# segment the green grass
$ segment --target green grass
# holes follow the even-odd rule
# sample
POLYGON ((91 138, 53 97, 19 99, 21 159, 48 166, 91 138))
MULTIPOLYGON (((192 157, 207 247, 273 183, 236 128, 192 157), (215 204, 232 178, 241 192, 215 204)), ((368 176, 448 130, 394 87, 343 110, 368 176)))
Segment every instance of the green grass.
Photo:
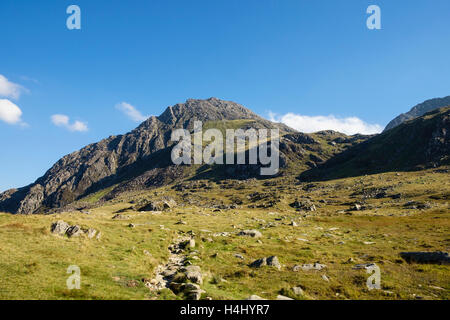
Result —
MULTIPOLYGON (((448 201, 450 186, 447 173, 428 170, 419 172, 388 173, 315 183, 308 191, 303 190, 306 184, 295 185, 294 178, 284 177, 276 178, 273 186, 263 185, 264 181, 251 180, 243 184, 230 180, 220 184, 204 181, 212 188, 176 192, 169 186, 153 190, 126 194, 92 209, 89 215, 79 212, 26 216, 0 214, 0 299, 183 299, 169 290, 153 294, 144 285, 141 279, 152 279, 155 266, 166 261, 169 254, 167 248, 179 233, 194 231, 200 260, 191 260, 200 266, 205 274, 204 285, 205 295, 214 299, 244 299, 253 294, 273 300, 280 293, 300 299, 414 299, 414 294, 427 299, 450 299, 450 266, 409 264, 400 259, 399 253, 403 251, 448 251, 450 244, 450 213, 448 201), (112 220, 115 211, 130 207, 129 200, 143 198, 157 199, 166 196, 173 197, 179 204, 176 208, 157 214, 128 211, 121 214, 129 216, 129 220, 112 220), (51 222, 61 219, 69 223, 99 229, 103 235, 100 240, 56 236, 50 233, 51 222), (392 187, 389 193, 402 193, 401 199, 364 199, 367 210, 347 212, 354 202, 363 201, 360 190, 374 187, 392 187), (363 270, 352 270, 353 264, 375 262, 381 269, 381 290, 368 290, 365 284, 368 274, 363 270), (251 202, 246 196, 255 192, 280 196, 277 204, 270 209, 248 208, 266 201, 251 202), (69 265, 78 265, 81 270, 81 290, 66 289, 67 269, 69 265), (254 259, 276 255, 283 266, 280 271, 269 267, 255 269, 248 266, 254 259), (289 206, 295 198, 310 198, 317 207, 316 212, 297 212, 289 206), (297 264, 318 262, 327 265, 325 270, 293 272, 292 267, 297 264), (263 235, 260 243, 255 239, 233 234, 242 229, 259 229, 263 235), (411 201, 432 202, 432 208, 423 210, 406 209, 404 203, 411 201), (236 209, 214 211, 213 204, 231 204, 235 198, 240 198, 244 203, 236 209), (305 293, 304 297, 292 296, 290 288, 301 285, 305 293), (231 232, 230 237, 213 237, 212 232, 231 232), (195 200, 195 205, 189 205, 183 196, 195 200), (236 252, 243 255, 244 261, 235 257, 236 252), (293 220, 297 222, 297 227, 287 225, 293 220), (188 224, 184 225, 175 224, 181 219, 188 224), (326 275, 331 281, 324 281, 321 275, 326 275), (262 228, 269 223, 274 223, 273 227, 262 228), (136 224, 135 229, 127 226, 131 223, 136 224), (350 258, 354 259, 353 263, 345 263, 350 258), (308 243, 295 239, 307 239, 308 243), (364 241, 375 243, 368 246, 364 241)), ((103 197, 96 194, 90 201, 103 197)))
POLYGON ((115 185, 114 185, 107 188, 101 190, 86 197, 81 199, 80 201, 83 201, 89 203, 95 203, 108 194, 117 186, 115 185))

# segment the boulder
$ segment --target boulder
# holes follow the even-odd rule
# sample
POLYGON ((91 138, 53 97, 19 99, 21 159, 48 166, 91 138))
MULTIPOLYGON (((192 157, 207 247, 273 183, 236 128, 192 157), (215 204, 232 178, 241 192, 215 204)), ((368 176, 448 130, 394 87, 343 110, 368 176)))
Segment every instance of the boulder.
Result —
POLYGON ((163 211, 174 207, 177 205, 176 201, 170 198, 171 199, 167 199, 159 201, 151 201, 145 204, 138 209, 138 211, 163 211))
POLYGON ((69 237, 78 237, 84 234, 84 233, 80 226, 76 225, 72 226, 71 226, 67 229, 66 233, 68 236, 69 237))
POLYGON ((303 290, 300 286, 295 286, 297 287, 293 287, 292 290, 294 294, 300 296, 304 295, 304 291, 303 290))
POLYGON ((326 266, 326 265, 321 264, 316 262, 317 263, 309 264, 303 264, 301 267, 301 268, 303 271, 316 270, 321 270, 327 267, 326 266))
POLYGON ((201 284, 202 284, 203 280, 203 276, 201 272, 201 270, 199 266, 190 265, 190 266, 185 267, 183 268, 186 278, 194 283, 201 284))
POLYGON ((308 199, 304 200, 297 200, 290 204, 291 207, 301 210, 306 211, 316 211, 316 208, 314 204, 308 199))
POLYGON ((281 263, 280 265, 278 258, 276 256, 272 256, 267 258, 267 265, 270 266, 276 267, 277 269, 281 269, 281 263))
POLYGON ((258 259, 252 262, 249 266, 255 268, 259 268, 263 266, 266 266, 267 264, 267 260, 264 256, 264 258, 258 259))
POLYGON ((244 257, 240 254, 234 254, 235 257, 239 259, 242 259, 243 261, 244 257))
POLYGON ((64 221, 62 220, 61 220, 54 222, 51 226, 51 232, 55 234, 62 235, 64 235, 66 232, 68 228, 69 230, 70 225, 64 221))
POLYGON ((250 267, 259 268, 263 266, 269 266, 277 268, 279 270, 281 269, 281 265, 279 262, 278 258, 276 256, 272 256, 266 258, 266 257, 256 260, 249 265, 250 267))
POLYGON ((262 235, 260 231, 252 229, 254 230, 244 230, 239 232, 238 235, 243 236, 249 236, 254 238, 258 238, 263 236, 262 235))

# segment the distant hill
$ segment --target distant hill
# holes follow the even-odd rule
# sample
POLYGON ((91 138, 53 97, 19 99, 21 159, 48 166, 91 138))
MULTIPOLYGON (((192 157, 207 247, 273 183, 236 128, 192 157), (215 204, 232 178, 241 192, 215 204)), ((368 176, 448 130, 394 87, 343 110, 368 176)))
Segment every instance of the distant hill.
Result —
POLYGON ((450 96, 446 96, 448 97, 429 99, 424 102, 413 107, 409 112, 401 114, 388 123, 384 130, 385 131, 389 130, 397 126, 406 121, 411 120, 418 117, 423 115, 428 112, 441 107, 450 106, 450 96))
POLYGON ((303 181, 326 180, 401 170, 414 170, 450 164, 450 106, 431 111, 422 116, 401 124, 348 149, 340 154, 330 159, 318 167, 301 173, 299 179, 303 181))

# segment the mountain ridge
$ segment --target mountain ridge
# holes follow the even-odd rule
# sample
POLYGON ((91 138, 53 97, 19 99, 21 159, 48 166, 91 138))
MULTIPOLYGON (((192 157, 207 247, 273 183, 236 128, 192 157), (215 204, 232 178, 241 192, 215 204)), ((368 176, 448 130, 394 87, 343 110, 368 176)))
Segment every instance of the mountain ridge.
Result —
POLYGON ((450 106, 431 111, 419 117, 401 124, 348 149, 319 166, 300 174, 299 179, 303 181, 314 181, 329 180, 399 170, 404 171, 431 168, 450 164, 450 106))
POLYGON ((161 161, 167 166, 167 157, 158 160, 156 153, 171 146, 170 135, 172 129, 180 127, 192 130, 194 120, 208 121, 242 119, 252 119, 259 122, 264 127, 277 127, 284 132, 294 132, 296 131, 282 124, 273 123, 260 117, 248 109, 239 104, 214 98, 204 100, 198 99, 189 99, 184 103, 174 105, 169 107, 158 117, 153 116, 141 123, 138 127, 123 135, 111 136, 96 143, 90 144, 61 158, 42 176, 33 183, 21 188, 7 190, 0 194, 0 210, 15 213, 33 213, 40 209, 48 209, 62 206, 72 202, 99 188, 106 187, 116 182, 132 178, 159 166, 161 161))
POLYGON ((283 124, 272 122, 261 117, 237 103, 213 98, 204 100, 194 99, 168 107, 160 116, 152 116, 128 133, 109 137, 62 157, 48 170, 32 184, 21 188, 8 190, 0 194, 0 211, 23 214, 44 213, 60 210, 101 190, 109 190, 103 197, 106 201, 124 192, 147 189, 169 184, 186 178, 193 179, 242 179, 257 178, 261 164, 253 165, 224 165, 202 166, 173 165, 170 155, 174 143, 170 141, 171 130, 178 128, 184 128, 192 132, 194 120, 204 121, 204 129, 210 127, 225 129, 276 128, 280 129, 280 171, 277 176, 288 176, 294 178, 300 174, 299 180, 329 179, 330 171, 345 172, 344 176, 374 172, 385 171, 390 168, 404 169, 409 162, 403 157, 399 163, 395 158, 391 161, 373 154, 368 146, 375 145, 379 154, 389 156, 390 150, 403 151, 402 155, 414 155, 414 165, 437 165, 448 162, 450 108, 436 110, 378 135, 367 136, 358 134, 351 136, 329 130, 308 134, 298 132, 283 124), (333 169, 342 167, 343 162, 348 172, 333 169), (372 170, 373 161, 379 161, 376 170, 372 170), (422 151, 430 152, 428 158, 423 156, 422 151), (369 169, 361 167, 361 163, 366 164, 369 169), (410 136, 418 141, 410 142, 410 136), (440 121, 429 120, 435 118, 440 121), (395 161, 398 165, 392 166, 395 161))
POLYGON ((414 119, 421 116, 430 111, 443 107, 450 105, 450 96, 445 96, 447 97, 429 99, 411 108, 410 111, 401 114, 389 122, 383 131, 383 132, 391 129, 397 126, 406 121, 414 119))

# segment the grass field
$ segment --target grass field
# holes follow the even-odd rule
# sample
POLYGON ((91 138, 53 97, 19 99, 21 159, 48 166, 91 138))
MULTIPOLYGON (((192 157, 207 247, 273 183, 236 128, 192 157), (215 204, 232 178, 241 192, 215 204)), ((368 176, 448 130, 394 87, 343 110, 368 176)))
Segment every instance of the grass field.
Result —
MULTIPOLYGON (((144 284, 147 279, 152 279, 156 265, 165 263, 169 255, 168 247, 178 236, 192 231, 197 245, 186 252, 193 264, 200 266, 204 276, 202 298, 223 299, 244 299, 254 294, 267 299, 274 299, 281 294, 297 299, 450 299, 450 265, 406 263, 399 254, 404 251, 450 251, 450 184, 448 168, 414 172, 395 172, 309 184, 285 177, 262 181, 250 180, 243 182, 228 180, 219 184, 206 181, 193 181, 194 185, 204 183, 209 189, 186 186, 185 191, 175 191, 171 186, 123 195, 108 202, 99 202, 88 214, 76 211, 50 215, 22 215, 0 214, 0 299, 184 299, 167 288, 158 292, 149 290, 144 284), (102 232, 101 239, 73 238, 55 235, 50 232, 51 223, 58 220, 96 229, 102 232), (178 205, 161 213, 135 211, 129 207, 140 199, 157 200, 165 197, 174 198, 178 205), (354 264, 377 263, 381 272, 381 289, 367 290, 366 281, 370 275, 363 269, 354 270, 354 264), (68 290, 66 284, 69 265, 78 265, 81 271, 81 289, 68 290), (255 259, 276 255, 282 265, 281 270, 271 267, 252 268, 248 266, 255 259), (316 211, 297 211, 289 205, 296 199, 309 199, 316 207, 316 211), (294 265, 310 264, 315 262, 327 265, 323 270, 293 271, 294 265), (261 238, 238 236, 237 231, 257 228, 262 234, 261 238), (291 288, 299 285, 305 293, 300 296, 294 295, 291 288), (120 209, 127 220, 111 219, 120 209), (274 206, 264 207, 272 199, 276 199, 274 206), (237 209, 226 209, 226 205, 237 204, 237 209), (386 192, 381 197, 371 195, 380 191, 386 192), (361 205, 360 211, 353 209, 356 203, 361 205), (213 235, 228 231, 228 236, 213 235), (254 192, 261 196, 255 200, 254 192), (293 220, 298 226, 291 226, 293 220), (181 220, 186 224, 177 224, 181 220)), ((94 203, 108 192, 93 195, 88 201, 94 203)))

